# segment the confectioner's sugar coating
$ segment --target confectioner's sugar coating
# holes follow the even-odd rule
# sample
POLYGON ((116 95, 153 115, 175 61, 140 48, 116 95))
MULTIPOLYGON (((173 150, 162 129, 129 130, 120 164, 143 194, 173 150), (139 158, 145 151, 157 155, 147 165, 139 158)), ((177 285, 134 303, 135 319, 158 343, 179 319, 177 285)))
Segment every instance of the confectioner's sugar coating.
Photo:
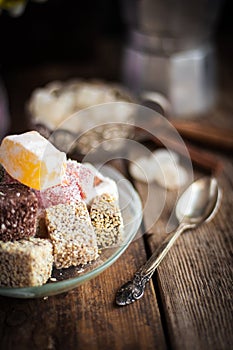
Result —
POLYGON ((42 191, 36 191, 39 200, 39 204, 41 208, 47 208, 54 205, 63 204, 76 203, 80 201, 89 197, 93 190, 94 176, 91 170, 86 167, 82 164, 72 160, 68 160, 66 163, 66 170, 61 185, 54 186, 42 191))
POLYGON ((116 198, 106 193, 96 197, 93 201, 90 208, 90 215, 91 221, 96 233, 98 246, 100 248, 104 248, 112 246, 120 242, 122 237, 123 229, 123 221, 118 203, 116 198))
POLYGON ((15 184, 0 184, 0 240, 5 241, 17 240, 30 237, 35 235, 36 231, 36 219, 38 211, 38 201, 36 196, 34 192, 29 188, 21 184, 15 184))
POLYGON ((54 263, 57 269, 73 266, 84 265, 98 258, 98 250, 95 233, 91 223, 88 211, 84 202, 78 202, 80 203, 60 204, 46 209, 46 214, 45 219, 47 224, 49 236, 53 245, 54 263))
POLYGON ((36 131, 31 131, 18 135, 11 135, 4 138, 0 147, 0 161, 5 169, 11 176, 29 187, 39 190, 60 184, 65 171, 66 154, 58 150, 47 140, 36 131))
POLYGON ((115 198, 116 202, 117 200, 118 202, 119 196, 117 185, 115 181, 108 177, 102 175, 92 164, 88 163, 84 163, 85 167, 89 169, 93 174, 94 178, 94 186, 93 186, 91 191, 88 192, 88 196, 85 200, 87 204, 91 204, 91 203, 96 196, 100 196, 103 194, 107 193, 111 196, 115 198))
POLYGON ((1 265, 0 286, 17 287, 38 286, 47 282, 51 275, 53 265, 52 246, 51 242, 49 240, 36 238, 29 238, 31 239, 12 242, 5 242, 0 241, 0 261, 1 265))
POLYGON ((82 199, 85 199, 89 197, 92 192, 94 184, 94 174, 92 170, 91 170, 83 164, 80 163, 74 160, 69 159, 66 164, 66 168, 65 179, 66 177, 68 183, 76 183, 80 190, 81 195, 82 199))
POLYGON ((80 189, 76 184, 72 183, 70 184, 63 184, 52 187, 45 190, 36 192, 37 195, 39 200, 40 208, 48 208, 48 207, 60 204, 68 204, 72 202, 78 202, 82 199, 81 196, 80 189))
POLYGON ((107 193, 116 200, 120 199, 119 198, 119 195, 117 185, 115 181, 108 177, 104 177, 102 181, 94 188, 94 197, 103 195, 103 194, 107 193))

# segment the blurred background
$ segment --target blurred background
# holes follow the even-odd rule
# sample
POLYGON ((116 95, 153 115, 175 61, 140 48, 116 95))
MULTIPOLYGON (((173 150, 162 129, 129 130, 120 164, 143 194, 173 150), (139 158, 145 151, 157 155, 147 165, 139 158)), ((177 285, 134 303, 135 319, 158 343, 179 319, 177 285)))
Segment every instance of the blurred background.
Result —
MULTIPOLYGON (((22 132, 26 126, 25 104, 34 89, 54 80, 64 80, 75 77, 88 78, 95 78, 124 83, 137 94, 144 90, 153 90, 161 92, 174 102, 175 115, 186 115, 191 114, 201 116, 212 113, 213 109, 216 115, 221 108, 221 116, 230 125, 232 121, 232 99, 229 90, 232 85, 233 31, 232 11, 233 5, 231 0, 220 1, 214 0, 190 1, 185 7, 182 0, 175 1, 115 0, 81 1, 49 0, 36 2, 29 1, 21 14, 17 16, 3 9, 0 15, 0 31, 1 35, 0 52, 0 76, 8 102, 11 132, 22 132), (204 89, 200 97, 200 108, 179 112, 180 104, 177 93, 180 76, 185 76, 183 69, 185 63, 194 69, 196 75, 190 78, 195 84, 192 88, 200 91, 199 86, 204 89), (212 91, 210 101, 206 106, 202 103, 204 91, 212 91), (158 69, 153 73, 154 79, 150 79, 151 67, 155 59, 158 69), (174 73, 172 77, 167 77, 167 73, 173 66, 174 73), (187 55, 183 52, 191 52, 195 49, 195 54, 187 55), (171 33, 175 36, 171 40, 171 33), (162 72, 160 78, 158 71, 162 72), (176 88, 174 94, 174 83, 176 88)), ((3 131, 3 120, 0 127, 3 131)))

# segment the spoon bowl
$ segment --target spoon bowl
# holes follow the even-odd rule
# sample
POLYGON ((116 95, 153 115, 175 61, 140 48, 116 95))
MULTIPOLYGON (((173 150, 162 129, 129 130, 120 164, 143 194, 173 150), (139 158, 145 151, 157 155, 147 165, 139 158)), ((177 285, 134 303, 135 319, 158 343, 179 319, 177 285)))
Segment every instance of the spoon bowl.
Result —
POLYGON ((202 223, 207 220, 209 221, 213 217, 216 212, 217 205, 220 198, 220 190, 216 179, 209 177, 203 177, 192 183, 183 193, 179 199, 176 206, 176 216, 179 222, 179 223, 183 222, 191 224, 198 225, 202 223))

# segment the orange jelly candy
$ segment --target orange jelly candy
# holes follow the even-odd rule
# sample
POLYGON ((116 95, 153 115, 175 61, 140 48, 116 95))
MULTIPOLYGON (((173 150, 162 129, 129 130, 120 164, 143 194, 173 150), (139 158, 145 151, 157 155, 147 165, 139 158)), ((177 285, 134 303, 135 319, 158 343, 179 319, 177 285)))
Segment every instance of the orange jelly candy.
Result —
POLYGON ((65 172, 66 162, 66 157, 65 153, 61 152, 57 149, 46 139, 37 132, 35 130, 18 135, 11 135, 4 138, 0 147, 0 162, 7 172, 14 178, 20 182, 34 189, 39 190, 45 189, 59 184, 62 182, 62 178, 65 172))

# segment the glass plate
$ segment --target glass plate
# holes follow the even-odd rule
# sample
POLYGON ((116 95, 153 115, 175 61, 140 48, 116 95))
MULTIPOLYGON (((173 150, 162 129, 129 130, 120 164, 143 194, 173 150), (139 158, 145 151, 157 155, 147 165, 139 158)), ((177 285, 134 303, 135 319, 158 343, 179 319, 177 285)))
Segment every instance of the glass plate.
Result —
POLYGON ((142 208, 141 201, 138 194, 128 180, 127 180, 117 171, 111 167, 107 166, 104 166, 100 169, 102 174, 111 178, 117 182, 119 193, 119 201, 124 224, 123 240, 120 245, 109 248, 103 249, 99 257, 95 262, 88 265, 83 268, 77 267, 71 267, 67 269, 54 269, 53 271, 52 278, 44 285, 35 287, 13 288, 0 287, 0 295, 5 296, 19 298, 32 298, 45 297, 65 292, 74 288, 95 277, 106 269, 118 259, 135 237, 142 219, 142 208))

